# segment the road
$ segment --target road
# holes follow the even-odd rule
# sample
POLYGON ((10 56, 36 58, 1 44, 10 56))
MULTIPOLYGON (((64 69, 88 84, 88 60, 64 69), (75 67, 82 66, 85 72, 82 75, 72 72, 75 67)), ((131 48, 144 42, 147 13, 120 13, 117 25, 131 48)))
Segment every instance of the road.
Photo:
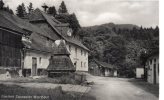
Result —
POLYGON ((91 91, 88 93, 91 95, 95 97, 96 97, 97 100, 158 100, 158 97, 157 97, 149 92, 135 85, 128 81, 131 79, 123 78, 117 78, 107 77, 103 77, 87 75, 87 80, 92 81, 94 82, 94 86, 93 84, 91 91))

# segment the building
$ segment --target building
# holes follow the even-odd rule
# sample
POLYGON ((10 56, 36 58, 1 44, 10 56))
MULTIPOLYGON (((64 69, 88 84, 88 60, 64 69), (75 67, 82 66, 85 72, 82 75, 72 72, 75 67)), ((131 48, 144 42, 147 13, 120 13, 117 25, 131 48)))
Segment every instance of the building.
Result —
POLYGON ((140 67, 137 67, 136 70, 136 78, 144 78, 144 68, 140 67))
POLYGON ((80 38, 78 34, 72 34, 72 30, 73 29, 69 28, 69 24, 62 23, 57 20, 52 16, 49 15, 42 11, 38 9, 35 9, 29 16, 29 22, 43 30, 46 31, 47 41, 53 43, 57 40, 64 39, 66 43, 66 46, 70 54, 70 57, 73 64, 76 69, 76 71, 88 71, 88 52, 89 50, 81 43, 80 38))
POLYGON ((29 28, 28 24, 25 24, 26 22, 11 14, 5 11, 1 10, 0 13, 0 69, 2 69, 3 74, 8 73, 7 76, 10 76, 11 73, 19 74, 21 76, 20 74, 23 66, 23 59, 22 55, 23 51, 22 38, 23 36, 27 36, 27 37, 32 33, 30 28, 29 30, 29 28))
POLYGON ((94 59, 91 63, 90 61, 89 67, 90 65, 89 70, 89 72, 94 75, 101 76, 112 76, 116 77, 117 75, 117 71, 115 67, 115 66, 112 65, 107 63, 95 60, 94 59))
POLYGON ((159 53, 155 53, 155 54, 150 55, 147 60, 146 62, 146 66, 145 67, 147 71, 147 82, 154 84, 159 84, 159 53))
MULTIPOLYGON (((32 33, 29 38, 29 41, 23 41, 24 47, 24 57, 23 74, 25 76, 30 76, 43 75, 47 74, 46 71, 47 68, 49 64, 49 60, 53 53, 54 48, 55 48, 54 46, 50 46, 50 43, 47 43, 47 37, 44 36, 37 33, 32 33)), ((54 43, 53 45, 55 45, 54 43)))

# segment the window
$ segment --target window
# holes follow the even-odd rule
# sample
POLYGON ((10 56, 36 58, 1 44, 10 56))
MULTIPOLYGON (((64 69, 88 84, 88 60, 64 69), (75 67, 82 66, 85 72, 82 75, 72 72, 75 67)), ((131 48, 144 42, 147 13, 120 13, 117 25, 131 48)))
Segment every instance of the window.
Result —
POLYGON ((40 56, 39 61, 40 65, 41 64, 41 60, 42 58, 40 56))
POLYGON ((75 55, 77 58, 77 48, 75 48, 75 55))
POLYGON ((152 64, 152 59, 150 59, 150 64, 152 64))
POLYGON ((156 63, 156 59, 154 59, 154 63, 156 63))
POLYGON ((86 67, 86 61, 84 64, 84 67, 86 67))
POLYGON ((81 67, 83 67, 83 62, 81 62, 81 67))
POLYGON ((81 55, 83 55, 83 50, 81 50, 81 55))
POLYGON ((71 53, 71 45, 69 45, 69 50, 71 53))
POLYGON ((86 52, 84 52, 84 56, 86 56, 86 52))
POLYGON ((77 63, 78 62, 74 62, 74 66, 76 67, 77 63))

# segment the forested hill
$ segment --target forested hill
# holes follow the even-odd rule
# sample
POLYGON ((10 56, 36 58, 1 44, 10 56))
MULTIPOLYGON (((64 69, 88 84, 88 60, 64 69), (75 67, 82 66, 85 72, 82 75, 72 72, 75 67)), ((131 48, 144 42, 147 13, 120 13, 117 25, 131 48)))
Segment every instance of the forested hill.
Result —
POLYGON ((83 44, 89 48, 90 50, 89 60, 96 59, 102 61, 118 66, 120 69, 121 70, 126 70, 127 68, 127 73, 128 73, 134 68, 143 64, 143 60, 141 56, 144 53, 149 54, 155 51, 158 51, 159 47, 158 48, 159 42, 159 29, 158 27, 154 28, 146 28, 140 27, 136 25, 128 24, 119 24, 110 23, 106 24, 88 27, 83 27, 79 32, 79 33, 82 38, 83 44))
POLYGON ((133 29, 135 26, 135 28, 139 28, 139 26, 131 24, 119 24, 109 23, 105 23, 107 24, 98 25, 87 27, 82 27, 85 28, 94 28, 92 29, 96 28, 95 29, 101 26, 109 28, 114 28, 115 27, 117 29, 133 29))

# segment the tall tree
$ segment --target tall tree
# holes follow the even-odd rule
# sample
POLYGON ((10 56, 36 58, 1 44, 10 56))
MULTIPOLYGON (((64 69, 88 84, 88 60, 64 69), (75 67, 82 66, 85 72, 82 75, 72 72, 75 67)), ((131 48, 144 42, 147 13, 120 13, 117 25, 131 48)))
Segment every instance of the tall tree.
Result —
POLYGON ((24 16, 27 14, 26 9, 24 3, 22 3, 22 6, 21 4, 24 16))
POLYGON ((4 4, 3 0, 0 0, 0 9, 3 9, 4 5, 4 4))
POLYGON ((29 6, 27 7, 28 9, 28 13, 31 13, 34 9, 33 8, 33 4, 30 2, 29 6))
POLYGON ((24 14, 23 9, 21 5, 20 5, 17 7, 16 14, 18 17, 24 17, 24 14))
POLYGON ((22 5, 18 5, 16 12, 18 12, 16 14, 17 16, 22 18, 26 16, 27 14, 26 9, 24 3, 20 4, 22 5))
POLYGON ((48 12, 46 13, 53 15, 54 17, 57 13, 55 6, 50 7, 48 8, 48 12))
POLYGON ((58 9, 59 14, 62 13, 68 13, 68 11, 64 2, 63 0, 60 6, 59 7, 59 11, 58 9))
POLYGON ((78 20, 77 19, 76 15, 74 13, 70 15, 70 18, 69 23, 71 28, 73 29, 74 33, 76 33, 77 32, 80 27, 81 29, 81 27, 78 20))

